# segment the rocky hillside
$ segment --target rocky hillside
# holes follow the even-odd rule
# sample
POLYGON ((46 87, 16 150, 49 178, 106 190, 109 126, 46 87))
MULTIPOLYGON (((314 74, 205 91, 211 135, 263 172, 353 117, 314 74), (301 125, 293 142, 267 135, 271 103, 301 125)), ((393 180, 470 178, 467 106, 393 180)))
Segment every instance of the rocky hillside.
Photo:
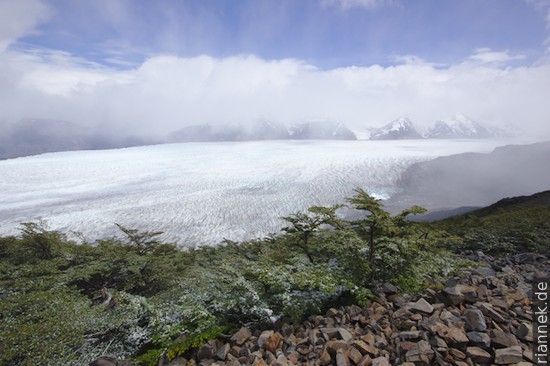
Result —
MULTIPOLYGON (((387 284, 380 288, 376 299, 363 308, 354 305, 328 309, 325 315, 310 316, 306 321, 296 324, 279 320, 272 329, 265 330, 242 328, 234 334, 213 340, 185 355, 171 359, 166 352, 158 365, 169 366, 192 365, 254 365, 258 366, 315 365, 362 366, 407 365, 454 365, 458 366, 477 365, 533 365, 533 314, 531 306, 533 278, 548 277, 550 266, 549 258, 534 254, 520 254, 497 260, 480 252, 470 258, 482 263, 481 267, 463 271, 459 276, 450 278, 444 283, 438 283, 421 294, 411 296, 401 295, 393 285, 387 284)), ((98 366, 116 366, 116 362, 108 357, 104 357, 91 364, 98 366)), ((126 361, 117 365, 132 365, 126 361)))

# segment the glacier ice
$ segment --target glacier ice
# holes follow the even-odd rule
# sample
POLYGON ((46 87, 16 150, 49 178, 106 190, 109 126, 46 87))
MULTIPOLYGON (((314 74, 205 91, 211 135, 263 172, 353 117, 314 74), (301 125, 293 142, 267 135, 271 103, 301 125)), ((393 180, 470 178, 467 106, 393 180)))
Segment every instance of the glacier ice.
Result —
POLYGON ((80 232, 90 240, 119 233, 114 223, 142 230, 163 231, 162 239, 186 247, 217 244, 225 238, 238 241, 277 232, 283 224, 281 216, 305 210, 312 205, 327 205, 339 203, 352 194, 353 188, 360 187, 379 198, 388 198, 396 192, 396 182, 404 170, 414 162, 466 151, 487 152, 506 142, 502 140, 459 140, 453 141, 407 140, 403 141, 271 141, 249 142, 183 143, 110 150, 64 152, 0 161, 0 235, 16 234, 20 223, 44 218, 51 229, 80 232))

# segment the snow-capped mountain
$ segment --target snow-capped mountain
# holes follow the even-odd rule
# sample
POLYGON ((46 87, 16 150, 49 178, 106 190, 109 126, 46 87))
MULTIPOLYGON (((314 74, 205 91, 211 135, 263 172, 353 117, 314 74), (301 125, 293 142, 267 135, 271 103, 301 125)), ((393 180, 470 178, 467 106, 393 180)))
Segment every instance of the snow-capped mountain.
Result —
POLYGON ((462 114, 458 114, 446 121, 437 121, 433 126, 429 128, 423 136, 427 138, 441 138, 445 139, 450 138, 487 138, 496 137, 501 133, 496 129, 492 129, 462 114))
POLYGON ((371 129, 370 140, 383 140, 406 139, 417 139, 422 137, 417 131, 411 121, 407 117, 403 116, 393 121, 386 125, 380 128, 371 129))
POLYGON ((500 127, 494 127, 483 124, 472 119, 462 114, 457 114, 450 118, 445 120, 439 120, 429 127, 421 134, 417 130, 414 125, 408 118, 403 116, 380 128, 367 127, 365 134, 371 140, 391 140, 424 138, 429 139, 475 139, 519 136, 522 133, 517 128, 512 126, 500 127))
POLYGON ((168 137, 168 142, 204 142, 227 141, 241 141, 264 140, 268 140, 289 139, 289 133, 284 125, 276 122, 261 120, 254 123, 248 124, 237 123, 224 125, 213 125, 207 124, 187 126, 179 130, 172 132, 168 137))
POLYGON ((357 138, 355 134, 342 123, 337 121, 324 120, 320 121, 312 121, 298 124, 289 128, 290 139, 312 139, 335 140, 356 140, 357 138))
POLYGON ((306 122, 294 125, 287 129, 282 123, 262 120, 253 123, 243 124, 238 123, 236 124, 212 125, 207 124, 187 126, 170 134, 167 139, 170 142, 199 142, 222 141, 243 141, 266 140, 303 139, 334 140, 356 140, 356 135, 342 123, 335 121, 314 121, 306 122))

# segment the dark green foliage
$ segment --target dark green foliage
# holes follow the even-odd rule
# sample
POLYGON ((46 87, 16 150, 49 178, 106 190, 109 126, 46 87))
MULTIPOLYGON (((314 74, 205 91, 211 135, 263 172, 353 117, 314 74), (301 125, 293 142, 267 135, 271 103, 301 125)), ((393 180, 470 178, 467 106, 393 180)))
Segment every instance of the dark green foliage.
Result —
POLYGON ((368 260, 372 268, 369 280, 371 281, 377 278, 381 280, 387 279, 392 274, 407 268, 409 263, 414 257, 417 251, 417 244, 421 237, 413 224, 406 220, 409 215, 424 213, 425 209, 416 205, 395 216, 384 210, 381 201, 372 197, 362 189, 358 188, 353 191, 357 194, 347 200, 356 210, 363 211, 367 213, 362 219, 352 222, 351 226, 365 242, 368 242, 369 249, 368 260))
POLYGON ((127 228, 118 224, 115 225, 126 235, 128 246, 141 255, 149 254, 155 250, 155 248, 161 244, 156 238, 163 233, 161 232, 139 231, 139 230, 127 228))
POLYGON ((457 216, 431 224, 432 228, 446 231, 461 239, 455 241, 450 247, 456 251, 473 250, 482 250, 491 254, 498 254, 528 252, 535 252, 550 255, 550 206, 523 205, 513 208, 507 205, 502 207, 492 207, 457 216))
MULTIPOLYGON (((181 251, 174 245, 161 243, 158 232, 144 232, 119 226, 125 237, 103 239, 90 244, 72 242, 60 233, 49 231, 39 224, 25 223, 18 237, 0 237, 0 365, 31 364, 76 365, 86 364, 104 352, 126 358, 135 357, 144 365, 155 365, 163 352, 169 359, 187 354, 194 348, 234 327, 245 325, 261 326, 271 324, 272 318, 289 317, 298 320, 330 306, 352 302, 363 306, 372 296, 371 289, 380 282, 390 281, 405 290, 417 291, 464 265, 442 247, 458 242, 467 246, 468 236, 458 238, 445 232, 445 225, 461 231, 483 226, 487 241, 497 246, 504 240, 513 244, 527 225, 533 224, 522 240, 535 248, 548 237, 544 233, 549 222, 524 213, 512 221, 506 216, 490 219, 471 217, 467 221, 429 226, 408 221, 407 216, 424 211, 415 206, 393 217, 385 210, 380 202, 358 188, 348 202, 366 214, 359 220, 348 222, 335 213, 340 206, 310 208, 308 212, 284 217, 289 224, 280 235, 239 243, 226 240, 217 246, 181 251), (504 224, 507 228, 505 237, 497 232, 504 224), (488 232, 492 224, 496 230, 488 232)), ((547 213, 540 211, 536 215, 548 219, 547 213)), ((467 231, 474 238, 481 231, 467 231)))

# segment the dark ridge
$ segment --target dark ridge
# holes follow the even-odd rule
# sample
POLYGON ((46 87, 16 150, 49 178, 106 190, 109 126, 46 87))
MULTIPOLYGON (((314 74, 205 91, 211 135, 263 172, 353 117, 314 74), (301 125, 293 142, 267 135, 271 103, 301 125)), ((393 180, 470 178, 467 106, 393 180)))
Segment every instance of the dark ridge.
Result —
POLYGON ((510 145, 497 148, 492 153, 467 153, 437 158, 433 160, 414 164, 402 175, 399 185, 403 193, 392 198, 388 203, 394 205, 401 203, 406 206, 413 202, 432 210, 439 210, 467 206, 485 206, 495 202, 503 197, 507 197, 532 194, 550 189, 550 171, 547 167, 550 156, 550 141, 524 145, 510 145))
POLYGON ((468 216, 473 215, 479 217, 483 217, 496 214, 515 211, 527 208, 544 207, 550 207, 550 190, 541 192, 528 196, 521 196, 504 198, 489 206, 478 209, 458 216, 468 216))

